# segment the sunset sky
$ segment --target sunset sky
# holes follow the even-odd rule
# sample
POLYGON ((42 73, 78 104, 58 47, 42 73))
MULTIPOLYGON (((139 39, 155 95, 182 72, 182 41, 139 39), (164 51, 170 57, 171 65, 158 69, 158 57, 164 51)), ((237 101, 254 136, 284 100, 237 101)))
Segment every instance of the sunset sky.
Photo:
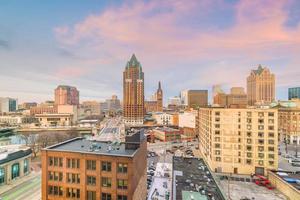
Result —
POLYGON ((257 68, 258 64, 269 67, 276 76, 276 95, 278 99, 287 99, 287 87, 300 86, 300 0, 195 0, 114 1, 92 0, 50 0, 46 1, 22 0, 0 0, 0 96, 6 96, 18 98, 19 102, 30 101, 35 101, 39 102, 53 98, 53 91, 60 83, 75 86, 80 90, 80 100, 103 100, 116 93, 122 99, 122 73, 127 62, 134 52, 142 65, 145 75, 145 94, 146 100, 156 90, 158 81, 162 80, 162 86, 166 97, 178 95, 181 89, 206 89, 211 90, 213 84, 222 84, 226 92, 231 86, 241 86, 246 87, 246 78, 252 69, 257 68))

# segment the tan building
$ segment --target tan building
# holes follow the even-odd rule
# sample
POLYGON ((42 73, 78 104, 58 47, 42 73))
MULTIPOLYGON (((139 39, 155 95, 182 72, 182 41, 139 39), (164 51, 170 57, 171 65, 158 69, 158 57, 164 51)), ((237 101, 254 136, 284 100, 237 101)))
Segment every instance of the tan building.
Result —
POLYGON ((44 105, 40 105, 36 107, 31 107, 30 110, 30 115, 34 115, 33 116, 37 114, 51 113, 54 114, 52 113, 57 113, 57 106, 50 106, 44 105))
POLYGON ((266 104, 270 103, 275 100, 275 75, 271 73, 269 69, 265 67, 264 68, 260 65, 259 65, 257 70, 252 70, 250 75, 247 78, 247 89, 248 101, 248 105, 262 104, 266 104))
POLYGON ((144 74, 142 71, 142 67, 141 65, 136 58, 134 54, 133 54, 131 58, 127 63, 125 70, 123 73, 123 110, 124 122, 127 124, 135 125, 139 125, 143 124, 144 116, 145 112, 144 108, 144 74))
POLYGON ((226 173, 247 174, 266 174, 266 171, 270 169, 277 169, 278 165, 278 113, 276 109, 236 109, 214 108, 201 108, 198 113, 197 122, 197 128, 200 142, 199 146, 202 154, 213 171, 226 173))
POLYGON ((183 132, 182 139, 187 140, 191 140, 196 138, 196 120, 197 112, 196 110, 192 110, 190 111, 186 111, 182 113, 179 113, 178 117, 179 119, 179 127, 182 132, 183 132))
POLYGON ((206 107, 208 104, 208 91, 206 90, 186 90, 181 92, 181 98, 182 104, 188 107, 189 108, 193 108, 195 109, 199 107, 206 107))
POLYGON ((69 86, 63 85, 59 85, 55 90, 55 104, 58 105, 79 105, 79 92, 76 88, 76 87, 69 86))
POLYGON ((62 114, 48 114, 44 113, 46 114, 37 114, 36 117, 37 118, 39 122, 42 127, 50 127, 67 126, 72 126, 73 124, 73 115, 71 114, 66 113, 62 114))
POLYGON ((287 142, 287 143, 294 144, 300 144, 300 107, 279 107, 278 110, 279 119, 278 122, 280 139, 283 142, 285 138, 287 142))
POLYGON ((181 130, 167 127, 158 128, 160 127, 153 129, 151 134, 153 134, 155 138, 160 140, 164 142, 179 141, 181 140, 182 131, 181 130))
POLYGON ((0 149, 0 186, 3 185, 10 184, 15 181, 29 174, 31 170, 31 158, 32 150, 28 147, 23 146, 19 145, 9 145, 5 146, 1 146, 0 149))
POLYGON ((82 111, 88 115, 100 115, 101 113, 100 106, 100 102, 94 101, 84 101, 86 102, 82 102, 81 107, 84 110, 82 111))
POLYGON ((76 199, 85 200, 137 200, 146 199, 147 192, 146 183, 147 157, 147 144, 144 135, 138 132, 130 136, 126 136, 125 143, 118 143, 104 142, 88 140, 81 138, 77 138, 66 141, 62 143, 51 146, 42 150, 42 200, 76 199))
POLYGON ((246 108, 247 104, 247 96, 245 92, 244 93, 244 88, 240 87, 232 87, 231 90, 230 94, 226 94, 222 91, 218 93, 217 92, 213 98, 213 104, 216 104, 222 107, 231 108, 246 108))

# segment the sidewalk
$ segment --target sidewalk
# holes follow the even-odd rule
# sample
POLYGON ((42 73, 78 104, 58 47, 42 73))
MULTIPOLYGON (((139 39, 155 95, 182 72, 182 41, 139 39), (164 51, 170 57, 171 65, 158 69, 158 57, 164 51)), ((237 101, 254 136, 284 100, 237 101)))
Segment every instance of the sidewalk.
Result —
POLYGON ((18 179, 9 184, 0 186, 0 195, 10 190, 19 185, 36 177, 41 175, 41 171, 38 172, 34 171, 30 171, 32 172, 28 175, 18 179))

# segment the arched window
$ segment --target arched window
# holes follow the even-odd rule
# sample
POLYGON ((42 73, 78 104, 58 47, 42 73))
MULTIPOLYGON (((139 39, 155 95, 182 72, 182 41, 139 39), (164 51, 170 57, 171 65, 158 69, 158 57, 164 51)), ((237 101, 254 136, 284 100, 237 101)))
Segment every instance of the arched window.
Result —
POLYGON ((4 183, 5 181, 5 169, 4 168, 0 168, 0 185, 4 183))
POLYGON ((11 174, 12 172, 11 176, 13 180, 14 179, 18 177, 19 177, 20 173, 20 170, 19 163, 16 163, 12 165, 12 166, 11 174))

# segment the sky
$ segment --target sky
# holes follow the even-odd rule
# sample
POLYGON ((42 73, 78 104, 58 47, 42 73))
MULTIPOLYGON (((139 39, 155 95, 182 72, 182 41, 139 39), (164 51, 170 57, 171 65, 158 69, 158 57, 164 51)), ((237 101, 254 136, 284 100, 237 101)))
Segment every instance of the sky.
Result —
POLYGON ((40 102, 53 99, 54 88, 61 84, 76 86, 80 92, 80 101, 89 100, 101 101, 108 98, 113 94, 117 94, 122 100, 122 76, 126 63, 134 52, 142 65, 145 76, 145 98, 148 99, 157 89, 158 81, 161 81, 165 100, 169 97, 178 95, 181 90, 190 89, 208 89, 211 94, 213 84, 221 84, 226 92, 232 86, 241 86, 246 88, 246 79, 250 72, 260 64, 269 68, 276 76, 276 99, 287 99, 287 88, 300 86, 300 0, 182 0, 144 0, 127 1, 77 0, 68 1, 56 0, 41 1, 37 0, 0 0, 0 96, 7 96, 19 99, 19 102, 32 101, 40 102))

